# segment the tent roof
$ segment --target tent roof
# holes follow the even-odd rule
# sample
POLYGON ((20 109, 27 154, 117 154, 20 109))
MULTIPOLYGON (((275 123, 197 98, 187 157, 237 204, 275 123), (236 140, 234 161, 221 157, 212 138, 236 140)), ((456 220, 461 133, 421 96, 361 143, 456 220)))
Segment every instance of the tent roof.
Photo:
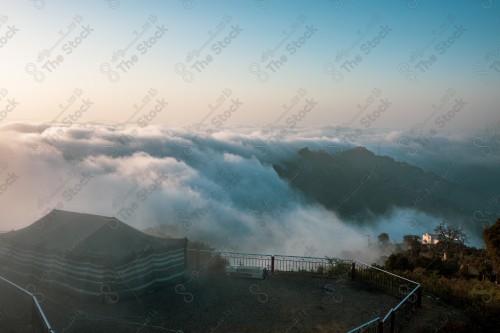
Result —
POLYGON ((164 251, 184 247, 186 239, 166 239, 148 235, 122 222, 115 218, 90 214, 72 212, 55 209, 26 228, 11 232, 5 235, 11 245, 19 249, 31 250, 60 255, 66 258, 74 260, 87 260, 119 264, 151 251, 164 251))

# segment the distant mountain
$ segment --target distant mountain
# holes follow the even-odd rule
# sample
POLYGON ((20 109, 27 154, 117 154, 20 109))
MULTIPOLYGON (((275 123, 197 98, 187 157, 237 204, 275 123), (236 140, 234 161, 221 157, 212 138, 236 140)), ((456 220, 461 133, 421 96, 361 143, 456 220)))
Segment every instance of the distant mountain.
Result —
POLYGON ((323 151, 310 151, 307 147, 299 150, 295 159, 273 165, 275 170, 281 178, 288 180, 293 187, 303 192, 306 198, 321 204, 328 209, 336 212, 341 217, 359 221, 366 221, 389 213, 393 207, 406 208, 413 208, 438 217, 448 218, 452 217, 464 221, 472 220, 473 212, 481 203, 485 201, 484 194, 478 193, 459 184, 452 182, 454 169, 451 165, 443 170, 440 175, 425 171, 418 167, 403 162, 399 162, 387 156, 378 156, 363 147, 352 148, 337 155, 330 155, 323 151))

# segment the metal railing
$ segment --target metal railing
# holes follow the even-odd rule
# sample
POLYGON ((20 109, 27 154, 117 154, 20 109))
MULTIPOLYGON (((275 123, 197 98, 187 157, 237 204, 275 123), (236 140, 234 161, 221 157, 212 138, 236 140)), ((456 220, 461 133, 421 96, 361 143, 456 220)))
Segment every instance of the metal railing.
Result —
POLYGON ((216 258, 226 260, 229 265, 236 266, 242 265, 245 266, 257 266, 264 267, 272 273, 277 272, 317 272, 323 269, 325 271, 330 267, 343 265, 347 273, 352 261, 335 258, 303 257, 297 256, 259 254, 232 252, 221 252, 206 250, 187 249, 188 261, 188 267, 200 270, 216 263, 216 258))
POLYGON ((379 325, 380 319, 381 318, 377 317, 347 332, 348 333, 358 333, 362 332, 367 333, 378 333, 379 329, 379 325))
POLYGON ((32 323, 34 327, 36 333, 55 333, 55 330, 51 326, 42 308, 35 295, 34 295, 25 289, 10 281, 1 276, 0 277, 0 281, 6 282, 8 286, 12 287, 16 290, 21 292, 24 295, 30 298, 32 303, 32 323))
POLYGON ((294 256, 277 255, 273 255, 274 261, 274 271, 282 271, 287 272, 294 271, 298 271, 317 272, 322 270, 326 272, 327 268, 334 266, 338 266, 341 264, 346 264, 346 272, 348 271, 348 267, 352 261, 335 258, 304 257, 294 256))
POLYGON ((374 321, 369 321, 370 325, 362 325, 350 332, 375 332, 380 333, 389 332, 391 333, 400 332, 402 328, 409 320, 415 311, 417 307, 421 307, 422 287, 416 282, 367 264, 356 261, 352 261, 352 279, 367 284, 384 291, 389 294, 402 299, 398 305, 390 310, 382 320, 378 319, 378 323, 375 325, 374 321), (372 329, 376 326, 376 332, 372 329))
POLYGON ((228 252, 221 252, 219 257, 226 259, 230 265, 256 266, 264 267, 270 270, 272 263, 271 256, 267 255, 246 253, 228 252))
POLYGON ((419 298, 418 294, 422 288, 418 285, 394 308, 390 310, 381 322, 382 328, 378 332, 400 332, 405 324, 409 321, 419 305, 419 298))
POLYGON ((229 252, 218 252, 207 250, 187 249, 187 264, 188 268, 197 270, 198 271, 205 268, 212 267, 218 264, 220 260, 226 260, 229 265, 261 266, 270 270, 271 264, 271 256, 267 255, 245 253, 229 252))
POLYGON ((389 272, 358 261, 352 261, 355 268, 355 275, 354 279, 373 286, 386 292, 396 297, 402 298, 408 295, 415 287, 420 285, 416 282, 389 272))
POLYGON ((352 281, 357 281, 383 291, 391 295, 401 299, 400 303, 389 311, 383 319, 377 317, 353 329, 348 333, 358 333, 365 332, 370 333, 399 332, 411 317, 417 308, 421 306, 422 287, 418 283, 381 269, 358 261, 333 258, 303 257, 295 256, 225 252, 205 250, 187 249, 188 263, 195 263, 194 268, 198 271, 211 265, 222 259, 222 264, 266 267, 272 273, 281 271, 286 272, 300 271, 317 272, 335 271, 341 274, 350 274, 352 281))

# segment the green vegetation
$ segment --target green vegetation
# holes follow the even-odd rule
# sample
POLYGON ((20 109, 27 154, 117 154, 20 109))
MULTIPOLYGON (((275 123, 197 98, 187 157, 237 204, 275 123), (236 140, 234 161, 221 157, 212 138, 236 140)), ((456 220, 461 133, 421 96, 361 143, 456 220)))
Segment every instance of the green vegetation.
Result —
POLYGON ((223 273, 226 267, 229 266, 229 261, 225 258, 224 258, 219 255, 215 255, 210 261, 207 266, 208 271, 223 273))
POLYGON ((212 251, 215 249, 208 244, 200 241, 195 241, 189 240, 188 243, 188 248, 190 249, 203 250, 207 250, 212 251))
POLYGON ((500 219, 497 219, 496 224, 484 229, 485 250, 465 246, 467 239, 465 234, 461 228, 447 225, 442 223, 433 230, 441 236, 438 244, 430 245, 422 245, 419 237, 415 235, 405 235, 400 246, 401 251, 391 254, 385 262, 384 268, 421 284, 425 293, 429 294, 465 311, 476 325, 485 331, 494 331, 500 324, 500 287, 497 281, 500 270, 500 219))
POLYGON ((497 275, 500 273, 500 217, 495 224, 485 229, 483 234, 483 238, 485 243, 487 255, 492 259, 493 268, 497 275))
POLYGON ((322 266, 318 267, 318 273, 322 273, 325 274, 330 277, 337 276, 337 277, 347 273, 350 271, 350 264, 342 261, 339 261, 338 259, 326 257, 328 261, 328 266, 325 270, 322 266))

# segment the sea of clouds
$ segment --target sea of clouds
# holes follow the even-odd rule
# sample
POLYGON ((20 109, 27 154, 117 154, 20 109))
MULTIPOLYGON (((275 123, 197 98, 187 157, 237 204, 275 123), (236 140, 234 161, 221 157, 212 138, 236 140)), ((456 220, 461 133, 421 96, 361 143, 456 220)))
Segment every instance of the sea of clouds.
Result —
MULTIPOLYGON (((307 146, 311 150, 323 150, 331 154, 338 154, 347 149, 361 145, 377 154, 386 155, 436 173, 452 165, 462 182, 485 191, 493 198, 500 193, 498 172, 500 164, 500 130, 496 127, 454 134, 418 133, 414 131, 374 130, 356 130, 345 127, 333 126, 287 129, 264 126, 243 126, 213 131, 196 126, 151 125, 143 128, 97 124, 74 124, 68 127, 55 124, 8 124, 0 128, 0 208, 2 212, 0 231, 22 228, 34 222, 55 208, 115 217, 137 229, 156 228, 173 237, 183 237, 208 243, 220 250, 314 256, 338 256, 345 250, 352 251, 365 248, 369 240, 375 243, 377 234, 385 231, 397 242, 406 234, 421 234, 431 230, 440 220, 415 210, 395 208, 392 214, 368 225, 360 226, 341 220, 332 212, 306 198, 275 172, 273 165, 297 157, 297 150, 307 146)), ((374 261, 379 253, 358 253, 358 259, 374 261)), ((483 218, 479 223, 492 223, 486 215, 478 215, 470 220, 483 218)), ((473 244, 479 244, 478 236, 472 235, 473 244)))

